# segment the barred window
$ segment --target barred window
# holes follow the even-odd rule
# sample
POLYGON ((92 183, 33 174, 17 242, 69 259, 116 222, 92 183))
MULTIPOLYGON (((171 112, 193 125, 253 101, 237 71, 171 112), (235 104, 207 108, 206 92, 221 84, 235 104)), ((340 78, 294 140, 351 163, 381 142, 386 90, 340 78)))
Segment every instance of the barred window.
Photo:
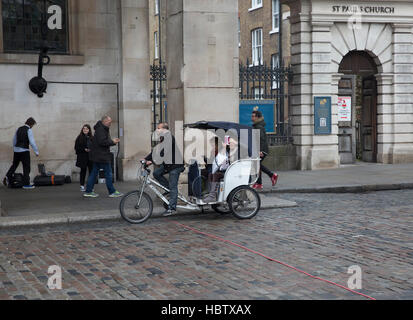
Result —
POLYGON ((46 19, 49 19, 53 14, 48 13, 48 8, 52 6, 59 6, 62 12, 62 28, 53 30, 47 29, 47 42, 50 48, 50 52, 63 54, 68 53, 68 28, 67 5, 67 0, 2 0, 2 6, 3 40, 4 52, 12 53, 15 52, 38 52, 42 42, 42 14, 46 13, 46 19))

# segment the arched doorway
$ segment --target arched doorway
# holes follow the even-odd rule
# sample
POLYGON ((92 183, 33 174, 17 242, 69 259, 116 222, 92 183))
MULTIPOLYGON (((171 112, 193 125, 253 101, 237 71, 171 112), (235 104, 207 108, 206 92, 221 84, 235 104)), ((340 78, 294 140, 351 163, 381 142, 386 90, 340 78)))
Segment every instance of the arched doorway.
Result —
POLYGON ((339 67, 339 73, 344 74, 339 82, 338 102, 339 106, 339 117, 338 121, 339 133, 339 151, 341 164, 346 164, 355 163, 356 159, 368 162, 377 162, 377 84, 375 76, 378 72, 376 64, 370 55, 364 51, 350 51, 342 60, 339 67))

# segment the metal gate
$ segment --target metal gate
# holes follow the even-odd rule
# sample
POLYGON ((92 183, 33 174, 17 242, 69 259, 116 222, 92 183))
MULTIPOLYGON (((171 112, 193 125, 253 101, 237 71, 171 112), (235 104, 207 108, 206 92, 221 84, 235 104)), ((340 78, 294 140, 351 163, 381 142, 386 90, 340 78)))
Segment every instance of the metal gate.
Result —
MULTIPOLYGON (((258 66, 249 66, 248 59, 246 65, 239 64, 239 97, 241 102, 250 101, 258 101, 264 103, 270 101, 274 101, 274 113, 275 117, 274 122, 275 126, 274 130, 274 134, 268 134, 269 144, 272 145, 293 143, 289 107, 290 100, 289 97, 291 90, 290 86, 292 81, 292 68, 283 66, 278 67, 262 65, 258 66)), ((166 67, 163 62, 161 65, 156 64, 150 65, 150 79, 152 83, 151 95, 152 101, 152 126, 154 131, 159 123, 168 121, 167 107, 166 84, 167 78, 166 67)))
POLYGON ((150 66, 150 80, 152 83, 151 95, 152 101, 152 125, 153 131, 155 131, 158 123, 167 122, 167 114, 166 91, 166 84, 167 78, 166 67, 164 63, 159 64, 161 65, 154 65, 156 64, 150 66))
POLYGON ((289 109, 290 100, 289 97, 291 91, 292 73, 291 67, 284 67, 284 63, 278 67, 264 65, 254 66, 250 66, 248 59, 246 65, 240 64, 239 68, 240 94, 241 103, 252 101, 259 103, 265 103, 265 101, 273 101, 274 115, 274 134, 268 134, 269 145, 288 144, 293 142, 292 131, 289 109))

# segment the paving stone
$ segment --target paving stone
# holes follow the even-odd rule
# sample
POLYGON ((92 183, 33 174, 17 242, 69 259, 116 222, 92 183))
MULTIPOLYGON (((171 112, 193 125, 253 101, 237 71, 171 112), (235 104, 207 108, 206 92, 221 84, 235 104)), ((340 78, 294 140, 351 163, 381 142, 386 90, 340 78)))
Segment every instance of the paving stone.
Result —
POLYGON ((169 219, 151 219, 143 225, 134 226, 119 222, 111 222, 71 226, 26 228, 18 230, 2 230, 0 236, 0 299, 132 299, 289 299, 351 299, 358 300, 366 298, 325 282, 307 276, 288 267, 226 242, 194 232, 181 226, 186 225, 208 234, 220 237, 324 279, 346 286, 349 278, 348 267, 355 265, 361 266, 363 288, 359 292, 380 299, 411 299, 413 294, 412 268, 413 206, 413 190, 400 190, 354 194, 283 194, 284 199, 297 202, 298 207, 261 211, 254 219, 242 221, 230 216, 204 215, 179 215, 169 219), (62 268, 63 290, 48 290, 47 283, 49 278, 48 269, 49 265, 58 265, 62 268))

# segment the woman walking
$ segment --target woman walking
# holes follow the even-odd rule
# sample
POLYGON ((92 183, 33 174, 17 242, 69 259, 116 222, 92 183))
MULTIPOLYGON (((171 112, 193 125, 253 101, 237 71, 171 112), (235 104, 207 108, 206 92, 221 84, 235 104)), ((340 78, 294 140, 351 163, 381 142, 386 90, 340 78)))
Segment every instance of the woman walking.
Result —
POLYGON ((91 140, 93 138, 91 128, 89 124, 85 124, 76 140, 75 145, 75 149, 77 156, 76 166, 81 169, 80 176, 80 190, 85 193, 85 183, 86 173, 88 169, 90 174, 93 167, 93 162, 89 160, 89 155, 91 140))

